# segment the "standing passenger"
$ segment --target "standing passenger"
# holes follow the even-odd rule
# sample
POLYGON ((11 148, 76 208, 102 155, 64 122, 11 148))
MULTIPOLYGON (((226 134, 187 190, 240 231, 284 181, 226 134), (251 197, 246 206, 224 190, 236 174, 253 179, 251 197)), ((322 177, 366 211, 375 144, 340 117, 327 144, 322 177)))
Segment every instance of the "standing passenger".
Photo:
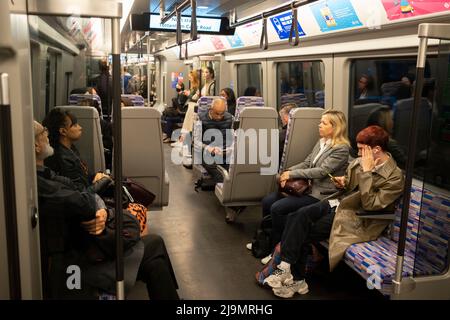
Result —
POLYGON ((215 76, 214 69, 211 67, 206 67, 203 73, 205 79, 205 83, 201 91, 201 96, 215 96, 215 76))

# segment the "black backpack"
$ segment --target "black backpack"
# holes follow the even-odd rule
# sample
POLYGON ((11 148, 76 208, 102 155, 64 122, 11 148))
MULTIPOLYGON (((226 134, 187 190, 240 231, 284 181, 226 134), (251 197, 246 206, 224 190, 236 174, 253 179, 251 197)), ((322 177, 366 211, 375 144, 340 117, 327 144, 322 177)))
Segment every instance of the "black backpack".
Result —
POLYGON ((201 178, 195 182, 195 190, 197 193, 199 188, 200 189, 203 191, 214 191, 216 183, 216 181, 215 180, 210 178, 206 179, 205 178, 201 178))
POLYGON ((257 258, 263 258, 267 256, 271 253, 272 249, 272 241, 271 237, 272 221, 271 215, 267 215, 262 219, 260 226, 256 231, 252 241, 252 254, 257 258))

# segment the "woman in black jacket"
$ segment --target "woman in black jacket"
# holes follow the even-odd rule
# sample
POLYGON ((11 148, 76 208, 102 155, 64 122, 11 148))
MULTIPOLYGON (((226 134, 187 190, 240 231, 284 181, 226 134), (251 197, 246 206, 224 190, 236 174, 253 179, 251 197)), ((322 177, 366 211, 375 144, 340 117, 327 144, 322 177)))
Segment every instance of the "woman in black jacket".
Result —
POLYGON ((54 155, 45 161, 46 165, 58 174, 71 179, 79 191, 85 190, 96 193, 109 184, 112 178, 102 173, 98 173, 92 176, 88 171, 88 166, 81 160, 80 155, 74 144, 82 136, 82 128, 78 123, 76 117, 69 112, 63 111, 56 107, 49 112, 43 122, 43 125, 48 128, 49 134, 49 140, 51 145, 54 149, 54 155))

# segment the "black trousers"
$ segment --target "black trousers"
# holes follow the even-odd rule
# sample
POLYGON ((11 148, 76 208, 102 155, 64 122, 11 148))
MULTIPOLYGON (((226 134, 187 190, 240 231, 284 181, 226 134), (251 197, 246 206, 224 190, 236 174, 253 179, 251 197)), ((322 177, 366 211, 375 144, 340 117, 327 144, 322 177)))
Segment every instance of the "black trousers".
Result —
POLYGON ((301 280, 305 278, 305 274, 307 259, 310 248, 310 244, 316 242, 328 239, 330 234, 335 212, 335 208, 330 208, 328 201, 320 201, 320 202, 304 207, 288 215, 285 228, 281 240, 281 260, 291 264, 291 271, 295 280, 301 280))
POLYGON ((299 197, 291 196, 284 197, 278 192, 273 192, 265 197, 262 201, 263 217, 270 213, 272 220, 272 226, 271 233, 272 249, 281 241, 281 237, 285 227, 288 215, 293 212, 295 212, 299 209, 306 206, 310 205, 319 201, 319 200, 309 195, 303 195, 299 197))
POLYGON ((150 300, 180 300, 176 290, 178 287, 173 269, 163 240, 159 235, 151 234, 142 238, 145 246, 144 254, 138 273, 138 279, 146 283, 148 293, 150 300))
MULTIPOLYGON (((213 180, 217 183, 222 183, 223 181, 223 177, 220 172, 217 168, 217 164, 207 164, 203 161, 202 165, 205 169, 211 176, 213 180)), ((220 165, 227 170, 229 169, 229 164, 224 164, 226 163, 220 165)))

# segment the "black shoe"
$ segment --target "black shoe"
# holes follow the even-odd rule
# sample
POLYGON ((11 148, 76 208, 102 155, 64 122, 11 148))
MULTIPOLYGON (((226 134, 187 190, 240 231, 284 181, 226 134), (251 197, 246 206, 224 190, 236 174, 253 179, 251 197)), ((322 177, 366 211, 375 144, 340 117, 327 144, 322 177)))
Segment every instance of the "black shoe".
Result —
POLYGON ((193 169, 193 165, 192 164, 190 165, 183 164, 183 168, 184 167, 187 169, 191 169, 189 170, 193 169))

